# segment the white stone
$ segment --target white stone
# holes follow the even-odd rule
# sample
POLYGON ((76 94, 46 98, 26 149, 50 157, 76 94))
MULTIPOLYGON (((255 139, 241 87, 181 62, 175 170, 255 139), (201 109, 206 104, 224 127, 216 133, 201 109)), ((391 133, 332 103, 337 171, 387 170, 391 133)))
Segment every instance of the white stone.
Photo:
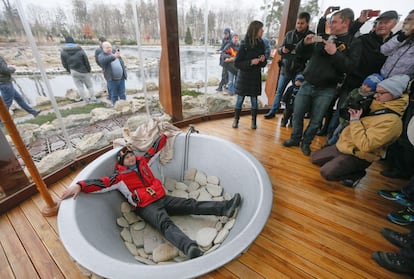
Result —
POLYGON ((224 227, 225 229, 230 230, 232 229, 235 223, 235 219, 234 218, 230 220, 224 225, 224 227))
POLYGON ((61 149, 63 150, 58 150, 51 153, 42 158, 40 162, 35 164, 41 175, 45 175, 44 174, 53 172, 59 169, 64 167, 65 165, 69 165, 76 157, 77 156, 68 149, 61 149))
POLYGON ((175 190, 175 186, 177 182, 178 181, 172 178, 168 177, 165 180, 164 186, 167 190, 172 192, 173 191, 175 190))
POLYGON ((196 183, 198 182, 192 181, 188 186, 188 191, 194 191, 200 188, 200 184, 196 183))
POLYGON ((121 113, 114 109, 110 108, 95 108, 90 111, 91 116, 91 124, 104 120, 111 119, 118 117, 121 113))
POLYGON ((219 185, 220 180, 219 179, 217 176, 207 176, 207 182, 208 184, 219 185))
POLYGON ((211 184, 207 184, 206 189, 212 196, 216 197, 222 195, 223 189, 221 186, 211 184))
POLYGON ((153 261, 157 263, 162 262, 168 261, 173 259, 174 257, 178 256, 178 249, 170 244, 168 243, 163 243, 154 249, 152 254, 153 256, 153 261))
POLYGON ((195 180, 196 172, 197 174, 197 169, 193 168, 189 168, 191 169, 186 170, 184 176, 184 180, 194 181, 195 180))
POLYGON ((130 228, 130 232, 132 240, 132 241, 135 245, 135 246, 139 248, 144 246, 144 230, 134 230, 130 228))
POLYGON ((200 192, 200 193, 197 200, 200 201, 211 201, 212 197, 210 193, 208 193, 206 189, 204 188, 205 187, 201 188, 199 192, 200 192))
POLYGON ((175 190, 171 192, 171 196, 183 198, 186 198, 187 199, 189 195, 188 194, 186 191, 182 190, 175 190))
POLYGON ((188 197, 191 198, 195 199, 197 200, 198 198, 200 193, 197 191, 193 191, 189 193, 188 197))
POLYGON ((175 189, 180 190, 187 191, 188 189, 188 187, 185 183, 181 182, 177 182, 175 186, 175 189))
POLYGON ((143 258, 148 259, 149 257, 149 255, 145 253, 144 249, 143 248, 139 248, 138 250, 137 248, 138 256, 139 256, 143 258))
POLYGON ((130 224, 136 223, 136 222, 140 221, 140 217, 139 219, 136 214, 134 214, 136 213, 132 211, 130 212, 124 213, 124 217, 128 222, 130 224))
POLYGON ((223 228, 223 223, 219 222, 217 222, 215 226, 215 228, 218 232, 219 231, 223 228))
POLYGON ((146 224, 146 222, 144 221, 141 221, 137 222, 131 225, 131 229, 137 231, 143 230, 145 228, 146 224))
POLYGON ((203 253, 206 254, 210 253, 215 250, 221 246, 221 242, 220 244, 216 244, 206 251, 203 253))
POLYGON ((125 243, 124 241, 125 245, 132 255, 137 256, 138 254, 137 249, 135 245, 131 243, 126 241, 125 243))
POLYGON ((217 230, 214 228, 201 228, 197 233, 196 240, 198 245, 202 247, 206 247, 212 244, 213 240, 216 238, 217 234, 217 230))
POLYGON ((161 244, 167 242, 164 238, 161 234, 161 233, 154 229, 152 226, 148 225, 149 226, 145 226, 144 233, 144 250, 146 254, 152 254, 152 252, 155 248, 161 244))
POLYGON ((129 227, 129 225, 126 219, 122 217, 118 218, 117 217, 117 222, 118 226, 125 228, 129 227))
POLYGON ((123 228, 120 234, 122 238, 124 241, 132 243, 132 238, 131 234, 129 230, 129 228, 123 228))
POLYGON ((229 230, 228 230, 224 228, 217 234, 217 235, 215 239, 214 240, 214 244, 222 243, 229 233, 229 230))
POLYGON ((121 205, 121 213, 126 213, 131 211, 131 205, 127 202, 122 202, 121 205))
POLYGON ((218 197, 213 197, 212 200, 215 201, 224 201, 224 198, 221 196, 216 196, 218 197))
POLYGON ((195 177, 195 181, 198 182, 199 185, 204 186, 207 184, 207 178, 206 174, 202 171, 198 170, 195 177))
POLYGON ((98 150, 102 148, 107 146, 109 142, 107 140, 102 132, 101 132, 99 133, 98 133, 86 135, 77 143, 76 148, 76 152, 77 156, 80 156, 84 154, 88 153, 92 151, 98 150))

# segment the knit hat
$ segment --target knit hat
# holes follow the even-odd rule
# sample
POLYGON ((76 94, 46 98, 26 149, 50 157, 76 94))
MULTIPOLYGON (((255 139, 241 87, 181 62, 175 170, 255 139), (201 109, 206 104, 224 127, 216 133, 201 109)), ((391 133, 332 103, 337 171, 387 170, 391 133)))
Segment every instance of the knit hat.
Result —
POLYGON ((397 12, 393 10, 389 10, 391 11, 386 11, 379 15, 380 16, 376 19, 377 21, 385 18, 388 19, 394 19, 398 20, 399 17, 397 12))
POLYGON ((386 90, 390 93, 395 97, 400 97, 406 89, 409 81, 409 76, 407 75, 396 75, 382 81, 377 85, 380 86, 386 90))
POLYGON ((302 74, 298 74, 297 76, 296 74, 295 81, 297 81, 298 80, 302 82, 304 81, 304 76, 302 74))
POLYGON ((231 28, 228 28, 228 27, 224 29, 223 33, 226 33, 231 34, 232 32, 231 33, 231 28))
POLYGON ((384 78, 379 74, 370 74, 363 82, 363 84, 365 84, 369 87, 370 87, 372 92, 374 92, 376 91, 376 87, 378 83, 384 80, 384 78))
POLYGON ((118 151, 117 156, 117 162, 121 165, 123 165, 124 161, 124 159, 128 153, 130 153, 134 154, 133 150, 130 147, 126 146, 124 147, 120 150, 118 151))

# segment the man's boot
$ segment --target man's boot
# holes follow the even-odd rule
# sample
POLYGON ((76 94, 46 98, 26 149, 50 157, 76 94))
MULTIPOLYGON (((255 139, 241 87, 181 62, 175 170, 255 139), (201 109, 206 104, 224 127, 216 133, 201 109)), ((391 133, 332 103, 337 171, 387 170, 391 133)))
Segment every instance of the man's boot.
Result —
POLYGON ((256 109, 252 109, 251 112, 252 119, 251 122, 251 129, 256 129, 257 127, 256 123, 257 115, 257 111, 256 109))
POLYGON ((234 121, 233 122, 232 127, 234 128, 238 128, 239 119, 240 117, 241 109, 235 109, 234 121))

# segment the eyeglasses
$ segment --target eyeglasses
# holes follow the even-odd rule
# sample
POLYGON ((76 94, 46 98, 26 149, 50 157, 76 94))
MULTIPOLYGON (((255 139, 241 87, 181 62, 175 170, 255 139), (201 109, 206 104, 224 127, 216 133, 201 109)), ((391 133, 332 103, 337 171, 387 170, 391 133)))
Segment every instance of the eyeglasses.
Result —
POLYGON ((375 91, 375 94, 377 94, 381 95, 389 93, 390 92, 385 91, 381 92, 375 91))

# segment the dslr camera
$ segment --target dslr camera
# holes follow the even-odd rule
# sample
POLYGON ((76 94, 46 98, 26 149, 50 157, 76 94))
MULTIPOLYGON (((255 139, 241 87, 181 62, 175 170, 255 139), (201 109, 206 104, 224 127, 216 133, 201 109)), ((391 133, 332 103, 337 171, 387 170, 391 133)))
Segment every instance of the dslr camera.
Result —
POLYGON ((351 109, 358 110, 362 109, 363 111, 361 115, 361 117, 368 115, 370 112, 370 106, 374 98, 374 94, 368 95, 364 95, 358 94, 355 96, 350 96, 347 100, 343 107, 341 108, 339 112, 341 117, 349 121, 350 117, 348 110, 351 109))

